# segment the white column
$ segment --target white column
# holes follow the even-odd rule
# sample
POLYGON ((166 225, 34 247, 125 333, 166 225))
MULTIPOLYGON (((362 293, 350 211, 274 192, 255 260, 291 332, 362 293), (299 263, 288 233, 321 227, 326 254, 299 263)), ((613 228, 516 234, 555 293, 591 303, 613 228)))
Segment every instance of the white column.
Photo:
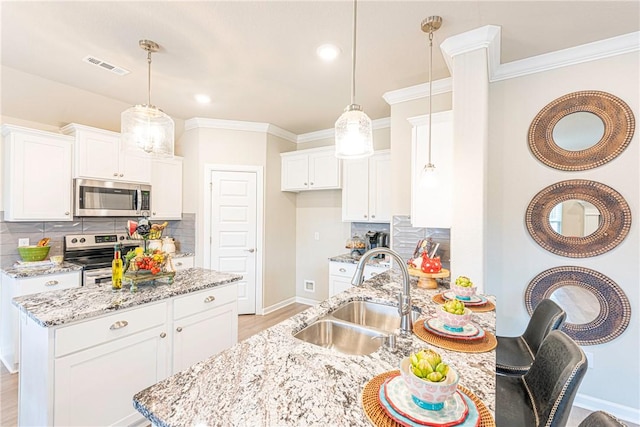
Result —
POLYGON ((461 275, 467 276, 479 286, 479 291, 483 293, 488 275, 486 270, 487 258, 485 239, 487 203, 488 109, 489 68, 495 65, 493 61, 495 49, 499 52, 499 27, 487 26, 465 33, 451 37, 444 41, 441 46, 452 75, 453 90, 453 210, 451 232, 451 276, 452 280, 461 275))

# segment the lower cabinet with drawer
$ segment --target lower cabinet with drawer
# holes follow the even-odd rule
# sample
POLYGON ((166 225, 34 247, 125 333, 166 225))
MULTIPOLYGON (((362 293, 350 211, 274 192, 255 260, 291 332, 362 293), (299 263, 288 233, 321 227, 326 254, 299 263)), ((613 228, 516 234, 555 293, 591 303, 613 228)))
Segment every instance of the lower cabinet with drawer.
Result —
POLYGON ((80 271, 21 278, 17 278, 4 274, 0 274, 0 286, 1 290, 0 305, 0 359, 11 374, 19 370, 19 350, 20 334, 18 318, 18 311, 11 303, 13 298, 26 295, 81 286, 82 277, 80 271))
POLYGON ((56 327, 44 328, 21 313, 23 333, 22 346, 24 368, 19 379, 19 424, 60 426, 83 425, 133 425, 145 420, 133 407, 132 398, 134 394, 189 366, 237 343, 237 284, 233 284, 204 290, 90 319, 56 327))
MULTIPOLYGON (((357 264, 345 262, 329 261, 329 296, 335 295, 348 289, 353 286, 351 282, 356 270, 357 264)), ((388 270, 389 266, 366 265, 363 274, 365 281, 377 275, 388 270)))
POLYGON ((189 268, 194 267, 195 263, 195 257, 193 256, 183 256, 181 257, 177 257, 172 260, 174 267, 176 271, 183 270, 189 268))

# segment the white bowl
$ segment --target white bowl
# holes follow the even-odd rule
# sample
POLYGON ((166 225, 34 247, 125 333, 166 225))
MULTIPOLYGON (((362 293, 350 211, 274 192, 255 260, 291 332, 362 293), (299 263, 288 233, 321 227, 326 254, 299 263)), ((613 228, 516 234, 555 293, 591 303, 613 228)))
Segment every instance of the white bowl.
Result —
POLYGON ((400 364, 400 372, 412 395, 413 400, 420 408, 431 410, 441 410, 446 400, 456 392, 457 386, 459 379, 458 373, 450 366, 446 378, 440 382, 433 382, 417 377, 410 369, 411 363, 409 357, 405 357, 400 364))

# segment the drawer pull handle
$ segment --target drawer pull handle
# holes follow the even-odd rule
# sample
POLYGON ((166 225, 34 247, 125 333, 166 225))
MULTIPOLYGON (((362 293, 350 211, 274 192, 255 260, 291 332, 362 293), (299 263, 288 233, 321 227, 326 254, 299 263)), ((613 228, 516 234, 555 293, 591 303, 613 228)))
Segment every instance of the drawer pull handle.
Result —
POLYGON ((181 262, 176 262, 176 264, 174 265, 178 266, 178 267, 183 265, 183 263, 181 262))
POLYGON ((110 326, 110 330, 115 330, 120 329, 127 326, 128 324, 129 323, 125 320, 121 321, 118 321, 113 324, 110 326))
POLYGON ((184 329, 181 327, 177 327, 176 331, 179 332, 180 332, 184 329))
POLYGON ((339 271, 342 272, 346 272, 346 269, 344 268, 340 268, 339 271))
POLYGON ((161 338, 165 338, 166 337, 166 333, 164 332, 163 331, 160 335, 161 338))
POLYGON ((209 296, 207 297, 206 297, 204 301, 205 303, 209 303, 215 301, 215 296, 209 296))
POLYGON ((52 280, 45 282, 44 286, 54 286, 59 284, 59 281, 55 280, 52 280))

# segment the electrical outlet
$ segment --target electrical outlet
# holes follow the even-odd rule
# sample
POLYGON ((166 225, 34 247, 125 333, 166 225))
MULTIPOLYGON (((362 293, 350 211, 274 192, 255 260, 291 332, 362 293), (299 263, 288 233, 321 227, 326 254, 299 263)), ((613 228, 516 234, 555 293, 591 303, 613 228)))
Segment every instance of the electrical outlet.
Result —
POLYGON ((30 242, 30 239, 28 238, 19 238, 18 241, 18 246, 20 247, 25 246, 29 246, 30 242))
POLYGON ((590 369, 595 367, 594 362, 593 353, 589 352, 584 352, 588 362, 588 368, 590 369))
POLYGON ((314 234, 314 238, 316 241, 320 240, 320 237, 319 232, 315 232, 314 234))
POLYGON ((308 292, 315 292, 315 281, 311 280, 304 280, 304 290, 308 292))

